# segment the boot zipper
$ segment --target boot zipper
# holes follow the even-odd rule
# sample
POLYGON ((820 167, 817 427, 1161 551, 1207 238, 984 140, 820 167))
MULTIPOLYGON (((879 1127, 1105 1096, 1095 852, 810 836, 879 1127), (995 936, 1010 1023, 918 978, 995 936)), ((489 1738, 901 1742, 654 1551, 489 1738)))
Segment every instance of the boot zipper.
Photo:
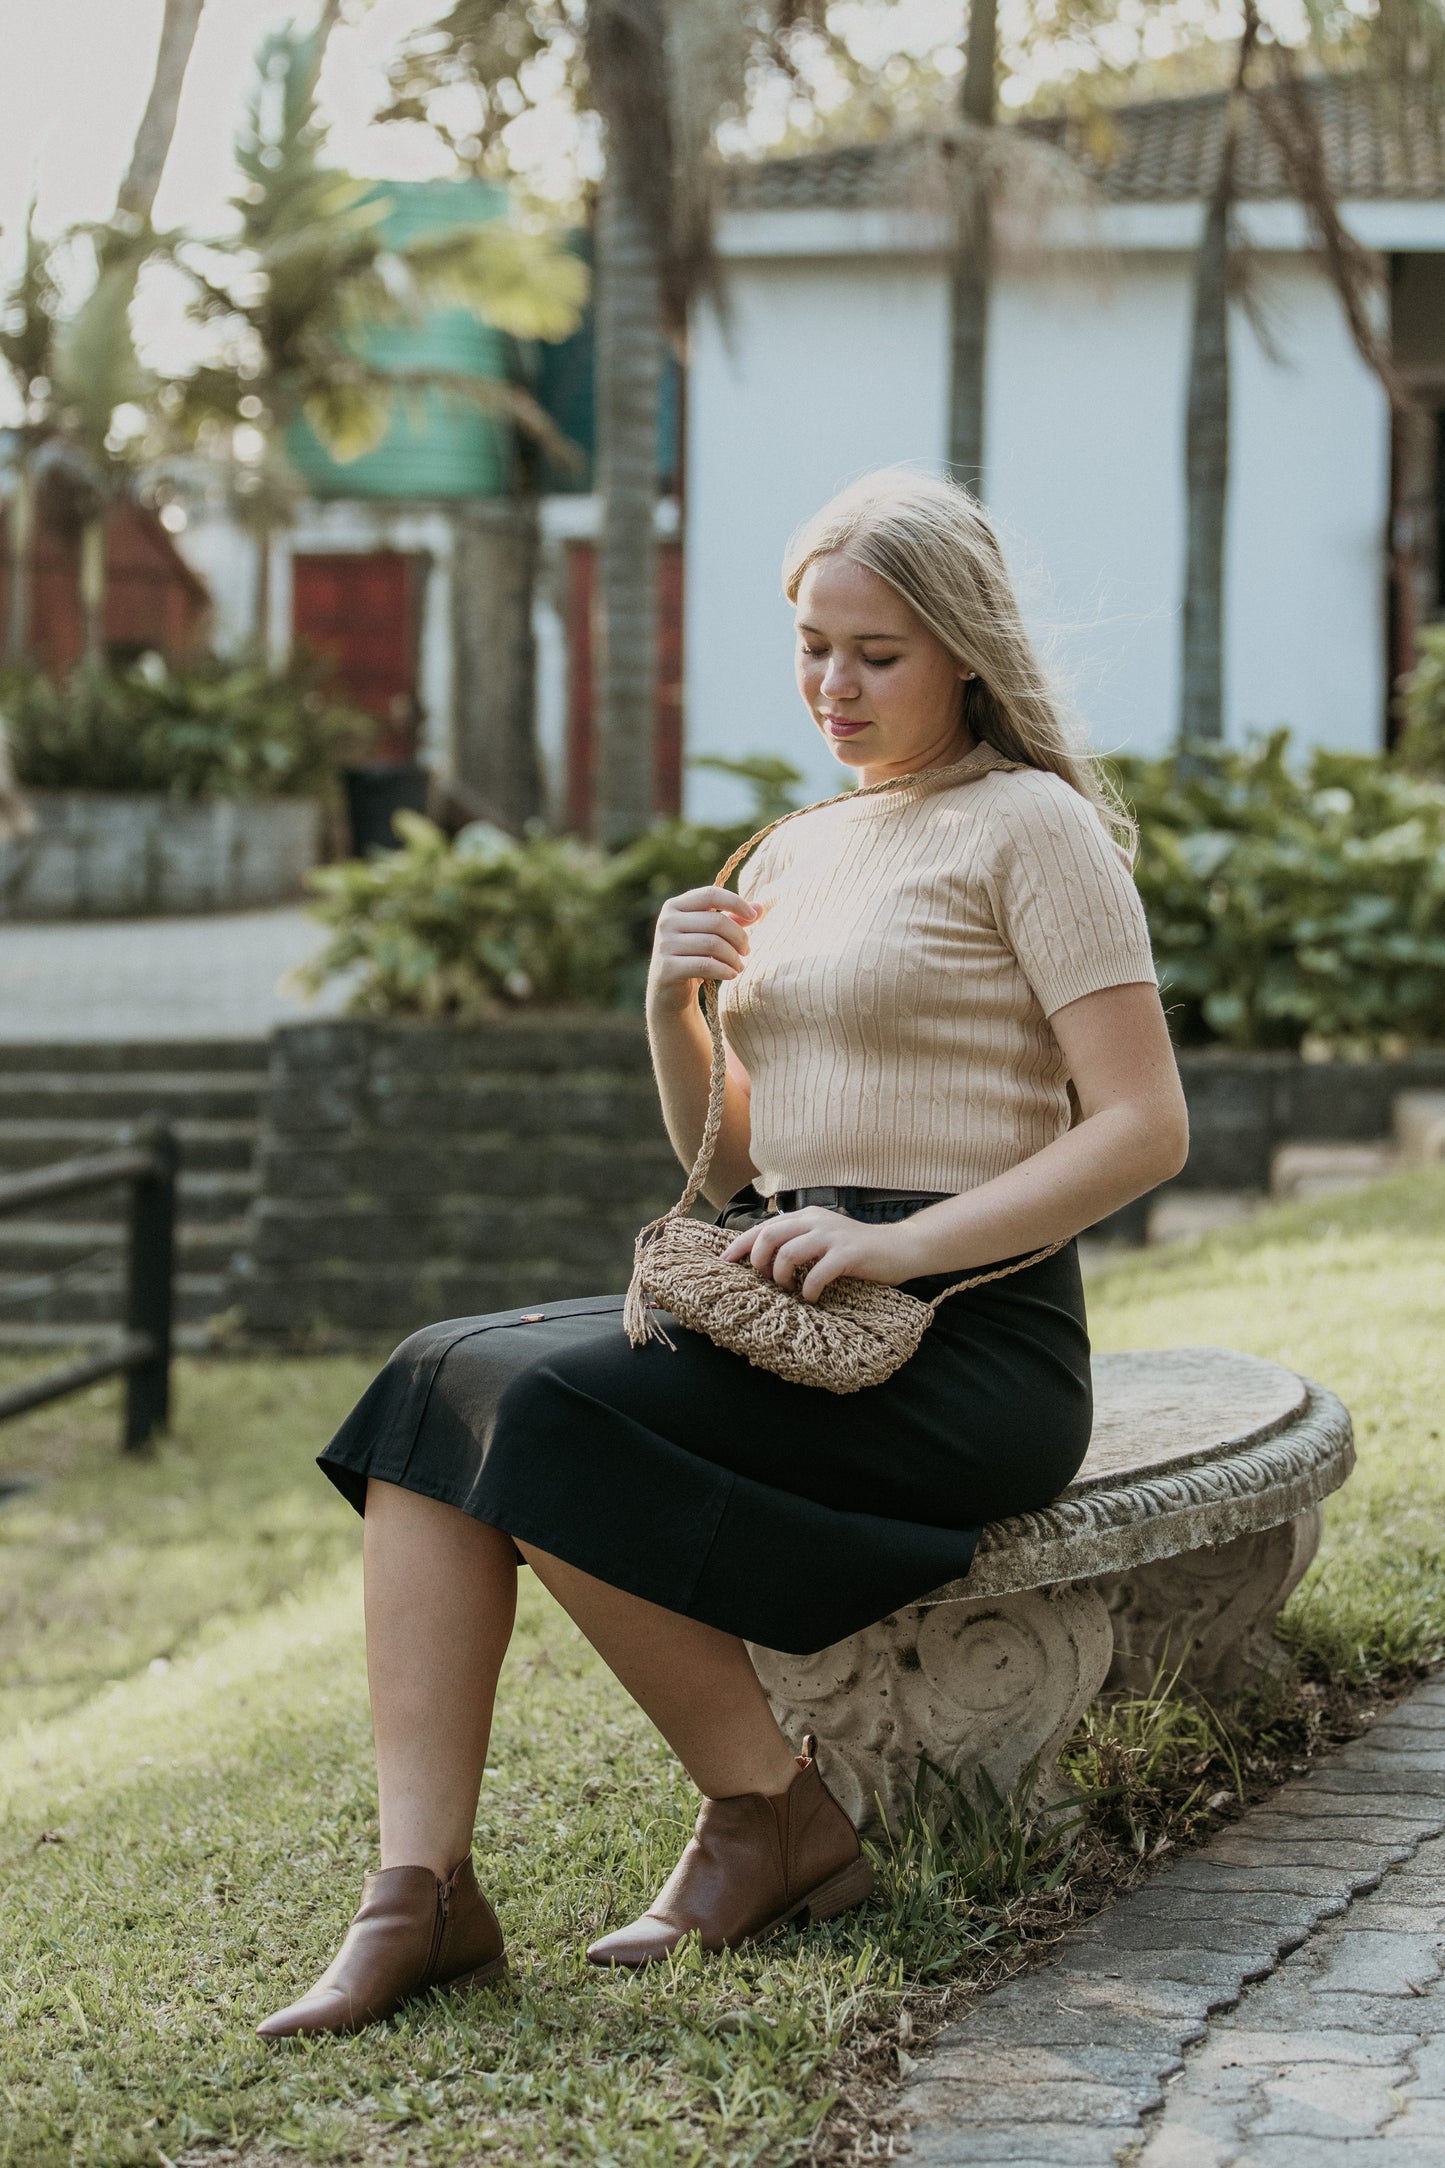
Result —
POLYGON ((451 1882, 437 1884, 437 1908, 428 1960, 422 1985, 430 1985, 437 1971, 449 1920, 452 1892, 451 1882))

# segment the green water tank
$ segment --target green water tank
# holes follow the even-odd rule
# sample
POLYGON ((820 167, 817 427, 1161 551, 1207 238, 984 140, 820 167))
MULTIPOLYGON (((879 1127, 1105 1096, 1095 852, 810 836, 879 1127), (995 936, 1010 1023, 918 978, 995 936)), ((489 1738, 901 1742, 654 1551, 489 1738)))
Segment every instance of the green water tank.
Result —
MULTIPOLYGON (((507 488, 510 454, 508 425, 483 412, 462 393, 436 386, 400 393, 388 432, 373 450, 346 463, 332 458, 304 420, 294 427, 287 439, 288 458, 311 493, 317 497, 462 498, 503 494, 507 488)), ((431 369, 484 380, 505 381, 510 347, 504 335, 463 307, 430 310, 420 322, 377 325, 365 337, 367 357, 381 369, 402 372, 431 369)), ((391 205, 380 229, 387 244, 399 248, 418 234, 475 224, 506 214, 505 189, 472 179, 426 182, 377 184, 371 195, 391 205)))

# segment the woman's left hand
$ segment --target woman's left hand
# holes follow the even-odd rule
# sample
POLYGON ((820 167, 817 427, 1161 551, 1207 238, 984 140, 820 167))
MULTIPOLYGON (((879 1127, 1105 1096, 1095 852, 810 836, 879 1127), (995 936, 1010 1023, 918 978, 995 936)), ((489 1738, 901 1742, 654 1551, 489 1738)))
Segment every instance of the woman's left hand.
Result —
POLYGON ((906 1223, 870 1225, 820 1207, 806 1207, 792 1212, 776 1214, 739 1233, 722 1254, 723 1262, 750 1262, 758 1273, 813 1303, 830 1282, 845 1275, 894 1285, 916 1275, 917 1269, 906 1257, 906 1223))

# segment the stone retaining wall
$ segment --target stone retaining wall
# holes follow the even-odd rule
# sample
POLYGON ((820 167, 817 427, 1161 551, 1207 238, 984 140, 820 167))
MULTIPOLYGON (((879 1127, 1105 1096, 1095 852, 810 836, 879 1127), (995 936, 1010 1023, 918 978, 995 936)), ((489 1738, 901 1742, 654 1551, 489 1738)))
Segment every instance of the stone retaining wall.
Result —
POLYGON ((66 920, 244 909, 289 900, 301 893, 306 872, 317 862, 321 837, 321 807, 313 800, 294 798, 184 802, 149 794, 36 791, 30 796, 37 822, 32 833, 0 842, 0 920, 66 920))
POLYGON ((432 1320, 625 1287, 637 1225, 675 1201, 682 1179, 662 1127, 641 1018, 604 1016, 576 1019, 504 1019, 476 1028, 341 1021, 283 1026, 275 1035, 258 1148, 258 1192, 247 1251, 238 1263, 233 1300, 249 1335, 322 1340, 393 1338, 432 1320))
MULTIPOLYGON (((284 1026, 275 1034, 258 1151, 258 1198, 232 1296, 243 1329, 251 1335, 377 1341, 434 1319, 623 1288, 636 1226, 673 1202, 682 1180, 663 1130, 640 1017, 576 1015, 501 1019, 475 1028, 341 1021, 284 1026)), ((1445 1052, 1393 1063, 1307 1064, 1291 1056, 1198 1052, 1180 1058, 1193 1129, 1190 1159, 1178 1186, 1204 1190, 1266 1190, 1273 1150, 1286 1141, 1367 1139, 1387 1135, 1398 1092, 1445 1088, 1445 1052)), ((1139 1200, 1100 1231, 1142 1240, 1150 1200, 1139 1200)))

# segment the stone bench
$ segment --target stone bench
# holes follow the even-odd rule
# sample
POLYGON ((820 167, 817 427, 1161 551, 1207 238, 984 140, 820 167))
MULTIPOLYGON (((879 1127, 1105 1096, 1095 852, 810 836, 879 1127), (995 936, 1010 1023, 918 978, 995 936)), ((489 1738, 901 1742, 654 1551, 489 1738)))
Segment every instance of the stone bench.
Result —
POLYGON ((1323 1499, 1344 1481, 1354 1463, 1350 1418, 1337 1397, 1272 1362, 1220 1349, 1194 1348, 1097 1356, 1094 1363, 1096 1414, 1091 1447, 1077 1480, 1048 1508, 988 1526, 969 1574, 816 1656, 800 1657, 754 1647, 754 1659, 779 1719, 792 1738, 816 1731, 823 1774, 860 1826, 877 1821, 877 1800, 893 1821, 912 1799, 920 1752, 959 1777, 971 1795, 980 1770, 1004 1793, 1035 1763, 1038 1797, 1066 1795, 1055 1761, 1085 1708, 1104 1687, 1145 1692, 1162 1670, 1205 1692, 1227 1692, 1262 1681, 1286 1664, 1273 1622, 1319 1547, 1323 1499))

